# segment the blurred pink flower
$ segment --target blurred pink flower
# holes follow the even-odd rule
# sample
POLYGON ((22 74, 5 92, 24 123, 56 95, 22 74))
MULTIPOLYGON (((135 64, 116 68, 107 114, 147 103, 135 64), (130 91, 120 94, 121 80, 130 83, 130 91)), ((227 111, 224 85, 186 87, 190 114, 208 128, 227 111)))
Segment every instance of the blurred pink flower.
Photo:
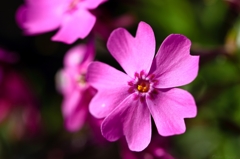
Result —
POLYGON ((7 119, 7 122, 11 123, 10 125, 12 130, 9 131, 16 137, 20 138, 24 135, 34 135, 39 132, 40 124, 40 114, 37 108, 36 102, 32 92, 31 91, 24 78, 18 73, 12 69, 10 64, 16 62, 16 57, 15 55, 0 49, 0 68, 1 72, 0 87, 1 88, 0 93, 0 122, 3 122, 3 120, 7 119))
POLYGON ((65 127, 70 131, 77 131, 83 126, 86 121, 88 114, 88 106, 90 101, 95 93, 95 90, 91 87, 85 81, 85 75, 89 64, 93 59, 95 55, 94 45, 92 41, 85 45, 78 45, 69 50, 66 54, 64 58, 64 68, 58 72, 56 77, 58 90, 63 94, 64 98, 62 106, 62 111, 65 122, 65 127))
POLYGON ((121 149, 121 155, 122 159, 175 159, 169 153, 167 150, 168 146, 168 142, 167 139, 162 137, 158 136, 155 135, 152 139, 150 143, 146 149, 141 152, 134 152, 129 150, 125 141, 126 140, 121 140, 120 144, 121 144, 120 151, 121 149))
POLYGON ((25 0, 25 5, 22 5, 17 11, 16 15, 16 19, 20 27, 24 29, 27 34, 36 34, 51 31, 60 28, 59 30, 52 38, 53 41, 60 41, 65 43, 70 44, 77 40, 79 38, 83 39, 89 34, 93 27, 97 18, 88 11, 96 8, 102 3, 106 0, 36 0, 25 0))
POLYGON ((5 93, 7 85, 5 85, 6 73, 6 65, 9 64, 14 63, 16 58, 12 53, 7 52, 4 50, 0 48, 0 84, 1 88, 0 93, 0 122, 5 119, 5 118, 8 114, 10 110, 11 104, 9 104, 8 99, 5 98, 6 94, 5 93))
POLYGON ((106 9, 99 8, 99 9, 94 10, 93 13, 98 16, 96 23, 93 29, 94 34, 98 35, 100 36, 102 40, 107 41, 108 38, 111 32, 115 29, 121 27, 127 28, 136 24, 136 17, 131 13, 126 13, 122 15, 116 17, 114 16, 106 9))
POLYGON ((98 118, 102 118, 106 117, 103 122, 101 128, 103 136, 110 141, 116 141, 123 135, 125 135, 130 150, 137 151, 141 151, 146 148, 150 142, 151 136, 151 114, 155 122, 160 135, 166 136, 184 133, 186 128, 184 122, 184 118, 188 118, 195 117, 197 112, 194 99, 191 94, 184 90, 175 87, 185 85, 191 82, 196 78, 198 71, 199 56, 191 56, 190 51, 191 41, 184 36, 177 34, 169 35, 163 42, 155 57, 155 40, 152 28, 144 22, 140 22, 137 30, 136 37, 131 36, 125 29, 120 28, 113 31, 108 40, 107 47, 112 55, 122 67, 127 74, 125 74, 106 64, 99 62, 93 62, 89 67, 86 77, 88 83, 99 91, 95 95, 90 104, 90 110, 91 114, 98 118))

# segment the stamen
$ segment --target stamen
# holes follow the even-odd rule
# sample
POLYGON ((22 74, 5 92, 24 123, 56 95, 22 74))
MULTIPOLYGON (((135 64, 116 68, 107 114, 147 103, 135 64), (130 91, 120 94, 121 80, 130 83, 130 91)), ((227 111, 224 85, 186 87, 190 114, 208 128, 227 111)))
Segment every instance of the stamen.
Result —
POLYGON ((134 77, 135 78, 128 82, 128 86, 130 86, 128 90, 128 93, 134 93, 135 91, 135 95, 138 97, 142 97, 145 98, 145 97, 150 95, 156 93, 155 90, 155 86, 158 81, 159 80, 155 79, 155 75, 153 74, 147 75, 144 71, 140 71, 140 73, 135 72, 134 77))
POLYGON ((85 86, 86 84, 85 74, 80 74, 82 75, 78 75, 76 79, 77 83, 81 86, 85 86))
POLYGON ((137 85, 137 90, 140 92, 148 92, 150 87, 150 83, 147 81, 140 81, 137 85))

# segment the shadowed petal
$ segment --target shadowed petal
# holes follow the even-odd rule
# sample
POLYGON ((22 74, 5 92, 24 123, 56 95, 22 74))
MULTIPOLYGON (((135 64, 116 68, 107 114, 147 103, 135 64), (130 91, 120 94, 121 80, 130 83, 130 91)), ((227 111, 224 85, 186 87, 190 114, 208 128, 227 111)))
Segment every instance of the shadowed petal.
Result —
POLYGON ((75 90, 71 93, 67 95, 69 96, 66 96, 63 102, 62 109, 63 116, 70 116, 81 103, 83 96, 84 91, 83 93, 83 91, 75 90))
POLYGON ((6 119, 5 118, 11 110, 12 107, 11 106, 9 102, 3 99, 0 99, 0 123, 4 120, 2 119, 6 119))
POLYGON ((64 123, 65 121, 65 127, 68 129, 66 130, 73 131, 71 132, 77 131, 82 128, 83 125, 85 124, 88 112, 87 106, 85 105, 81 105, 80 102, 77 106, 76 110, 69 115, 65 117, 64 123))
POLYGON ((151 73, 154 73, 159 80, 159 84, 155 87, 160 88, 167 88, 185 85, 193 81, 196 77, 198 72, 199 56, 191 56, 190 53, 190 48, 191 44, 190 40, 185 37, 185 36, 177 34, 172 34, 167 37, 161 45, 155 58, 151 69, 151 73))
POLYGON ((93 61, 95 53, 95 50, 93 40, 90 40, 86 45, 80 44, 82 45, 77 45, 72 48, 68 51, 67 52, 64 58, 64 63, 65 67, 73 67, 77 68, 81 67, 85 67, 86 70, 89 63, 93 61))
POLYGON ((54 41, 59 41, 64 42, 68 44, 70 44, 77 40, 79 38, 83 39, 84 38, 89 34, 93 27, 95 23, 96 19, 94 15, 93 15, 89 12, 85 10, 81 9, 81 10, 74 11, 73 13, 66 14, 64 15, 60 30, 52 37, 53 42, 54 41))
POLYGON ((153 57, 154 57, 155 51, 155 39, 154 34, 152 29, 149 25, 144 22, 140 22, 138 26, 138 28, 137 33, 135 38, 131 35, 125 29, 121 28, 114 30, 111 34, 108 40, 107 45, 108 49, 114 58, 115 58, 125 71, 126 73, 132 77, 134 77, 135 72, 139 72, 143 70, 147 72, 148 72, 151 66, 153 57))
POLYGON ((98 90, 97 94, 95 95, 90 104, 90 113, 96 117, 98 118, 102 118, 106 116, 122 102, 129 95, 128 88, 129 90, 128 81, 132 80, 125 74, 121 72, 110 66, 100 62, 94 62, 90 64, 90 65, 87 72, 86 79, 89 84, 98 90))
POLYGON ((3 70, 4 69, 0 68, 0 84, 2 82, 3 76, 3 70))
POLYGON ((63 105, 63 113, 65 120, 65 124, 66 128, 70 131, 76 131, 80 129, 84 124, 86 120, 88 112, 88 106, 93 96, 93 94, 92 90, 88 88, 89 89, 83 90, 76 90, 65 99, 63 105))
POLYGON ((184 118, 190 118, 195 117, 197 112, 196 105, 194 99, 190 93, 184 90, 176 88, 171 89, 159 90, 157 96, 156 94, 155 98, 150 98, 152 99, 147 98, 147 103, 154 120, 158 130, 159 134, 163 136, 167 136, 184 133, 186 128, 184 121, 184 118))
POLYGON ((142 102, 139 100, 134 100, 134 95, 131 95, 118 106, 110 115, 105 118, 102 124, 102 133, 105 138, 110 141, 115 141, 119 139, 122 135, 125 135, 130 150, 135 151, 141 151, 147 147, 150 142, 151 138, 151 117, 149 111, 145 102, 146 101, 142 102))

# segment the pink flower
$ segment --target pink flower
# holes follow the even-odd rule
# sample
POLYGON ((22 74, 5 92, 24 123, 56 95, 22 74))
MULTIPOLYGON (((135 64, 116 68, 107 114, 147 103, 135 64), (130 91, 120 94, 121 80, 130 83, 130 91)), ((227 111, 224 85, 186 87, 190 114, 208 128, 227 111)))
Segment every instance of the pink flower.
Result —
POLYGON ((102 118, 106 117, 103 122, 101 128, 103 136, 110 141, 116 141, 124 134, 130 150, 136 151, 140 151, 147 147, 151 138, 151 115, 152 115, 159 133, 163 136, 169 136, 184 133, 186 128, 184 122, 184 118, 191 118, 196 116, 196 107, 194 99, 191 94, 184 90, 175 87, 185 85, 193 81, 197 75, 198 71, 199 56, 190 56, 190 49, 191 41, 184 36, 177 34, 170 35, 164 40, 155 57, 155 41, 154 34, 150 26, 144 22, 140 22, 137 30, 136 37, 132 37, 125 29, 121 28, 114 30, 108 39, 107 46, 112 55, 122 67, 127 74, 117 70, 106 64, 99 62, 94 62, 90 64, 86 78, 89 84, 98 90, 97 94, 95 95, 90 104, 90 110, 91 114, 98 118, 102 118))
POLYGON ((84 124, 88 115, 88 106, 90 101, 95 93, 95 90, 88 85, 85 81, 85 75, 89 64, 93 59, 95 54, 94 51, 94 46, 93 42, 90 42, 86 45, 78 45, 69 50, 66 54, 64 60, 64 68, 58 72, 57 77, 57 87, 59 91, 63 94, 64 100, 62 106, 62 111, 65 122, 65 127, 70 131, 76 131, 80 129, 84 124))
POLYGON ((89 9, 94 9, 106 0, 36 0, 25 0, 26 4, 20 7, 17 12, 16 17, 18 24, 24 29, 27 34, 36 34, 51 31, 60 28, 59 30, 52 38, 53 41, 59 41, 64 42, 69 44, 74 42, 79 38, 83 39, 89 34, 93 27, 97 18, 89 12, 89 9))

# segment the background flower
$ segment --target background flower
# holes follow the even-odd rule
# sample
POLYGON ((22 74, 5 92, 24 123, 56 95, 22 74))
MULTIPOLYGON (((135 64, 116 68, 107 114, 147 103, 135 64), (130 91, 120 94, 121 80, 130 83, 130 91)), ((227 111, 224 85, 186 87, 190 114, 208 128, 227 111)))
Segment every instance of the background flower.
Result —
POLYGON ((79 38, 83 39, 89 34, 93 27, 97 18, 89 12, 89 9, 94 9, 106 0, 50 0, 52 1, 46 0, 34 1, 30 0, 26 0, 24 5, 19 8, 16 14, 16 18, 18 23, 20 27, 22 27, 27 34, 34 34, 46 32, 54 30, 60 27, 59 31, 52 37, 52 40, 64 42, 69 44, 74 42, 79 38))
POLYGON ((64 68, 58 72, 56 77, 57 87, 59 91, 63 94, 64 98, 62 105, 62 111, 65 122, 66 128, 70 131, 76 131, 80 129, 85 123, 88 115, 88 106, 90 101, 95 94, 95 90, 89 86, 85 79, 85 75, 87 71, 88 66, 93 59, 95 54, 94 45, 92 41, 87 44, 78 45, 70 49, 66 54, 64 60, 64 68))

